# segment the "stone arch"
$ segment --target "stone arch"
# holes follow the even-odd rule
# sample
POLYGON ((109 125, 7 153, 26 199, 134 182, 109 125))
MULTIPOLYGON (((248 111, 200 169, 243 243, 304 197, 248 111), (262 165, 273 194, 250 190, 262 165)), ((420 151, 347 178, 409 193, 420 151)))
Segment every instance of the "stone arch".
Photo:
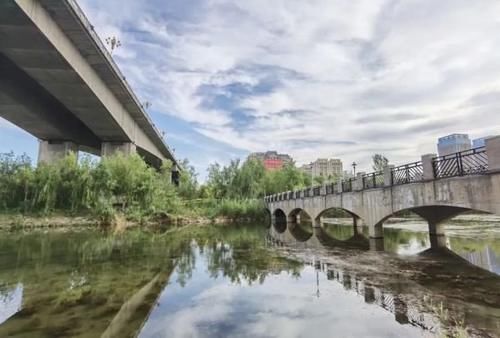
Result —
POLYGON ((342 207, 330 207, 325 209, 324 209, 320 212, 317 215, 315 219, 316 224, 321 225, 321 219, 324 215, 326 213, 333 210, 340 210, 348 214, 352 217, 353 221, 353 225, 356 227, 359 225, 361 225, 362 217, 356 213, 352 211, 342 207))
POLYGON ((266 212, 266 224, 267 228, 271 228, 272 226, 272 219, 273 214, 271 210, 267 207, 265 208, 266 212))
POLYGON ((307 210, 300 208, 295 208, 288 213, 287 217, 287 221, 292 224, 296 224, 297 222, 297 218, 302 211, 305 214, 313 221, 313 219, 311 216, 307 211, 307 210))
POLYGON ((272 223, 274 227, 274 228, 278 233, 282 233, 286 231, 287 227, 287 215, 282 209, 278 208, 273 211, 272 216, 272 223))
POLYGON ((418 206, 398 209, 390 214, 385 216, 381 219, 374 222, 369 226, 370 238, 383 238, 383 225, 388 219, 401 212, 408 211, 417 215, 428 223, 428 231, 431 243, 431 247, 435 247, 437 248, 445 246, 445 241, 444 222, 456 216, 465 212, 474 211, 490 213, 489 211, 472 208, 449 205, 429 205, 427 206, 418 206))
POLYGON ((296 241, 301 242, 305 242, 312 238, 314 233, 312 226, 311 228, 311 232, 309 232, 304 229, 300 226, 292 223, 293 224, 288 224, 288 229, 291 235, 296 241))

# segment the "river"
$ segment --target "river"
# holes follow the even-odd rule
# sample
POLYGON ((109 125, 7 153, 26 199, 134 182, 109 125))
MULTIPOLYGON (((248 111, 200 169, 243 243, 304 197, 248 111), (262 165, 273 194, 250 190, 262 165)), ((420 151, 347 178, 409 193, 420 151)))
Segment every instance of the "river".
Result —
POLYGON ((500 337, 500 220, 489 216, 467 215, 456 219, 447 226, 447 249, 431 250, 424 223, 412 219, 394 219, 385 226, 385 251, 370 250, 370 243, 363 235, 364 229, 357 234, 346 219, 327 219, 322 229, 314 230, 304 223, 282 233, 264 226, 216 227, 189 227, 165 233, 131 231, 118 235, 107 234, 96 230, 3 232, 0 241, 0 337, 389 337, 430 337, 455 336, 500 337))

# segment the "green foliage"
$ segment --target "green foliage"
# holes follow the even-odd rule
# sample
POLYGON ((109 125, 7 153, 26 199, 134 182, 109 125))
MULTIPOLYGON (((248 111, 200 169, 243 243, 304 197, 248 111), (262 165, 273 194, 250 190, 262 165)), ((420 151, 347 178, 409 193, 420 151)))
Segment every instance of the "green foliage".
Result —
POLYGON ((39 212, 46 213, 56 210, 61 210, 75 212, 93 212, 105 219, 110 219, 117 208, 126 213, 139 213, 151 214, 157 212, 172 212, 178 209, 180 204, 175 187, 171 183, 168 162, 159 172, 149 167, 138 155, 126 156, 120 154, 102 159, 99 163, 93 161, 88 157, 84 157, 78 162, 75 154, 71 154, 62 159, 51 164, 41 164, 34 168, 26 156, 16 157, 11 153, 0 155, 0 208, 4 210, 11 210, 34 213, 39 212))
POLYGON ((291 164, 284 166, 281 170, 266 171, 260 161, 251 160, 247 161, 240 165, 240 160, 232 160, 228 166, 223 167, 216 163, 211 165, 208 170, 208 181, 204 190, 204 194, 217 199, 251 199, 260 198, 266 195, 284 191, 302 188, 310 184, 310 181, 305 174, 291 164))

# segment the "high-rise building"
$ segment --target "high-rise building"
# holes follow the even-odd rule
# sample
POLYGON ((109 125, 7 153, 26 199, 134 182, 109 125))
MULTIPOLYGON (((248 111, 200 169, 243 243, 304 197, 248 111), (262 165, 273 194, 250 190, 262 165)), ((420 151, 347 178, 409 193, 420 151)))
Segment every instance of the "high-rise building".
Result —
POLYGON ((331 177, 343 177, 343 165, 341 159, 332 159, 320 158, 315 161, 310 163, 311 164, 306 164, 301 167, 301 170, 308 175, 315 177, 322 176, 326 178, 331 177))
POLYGON ((472 148, 476 148, 485 147, 486 144, 485 143, 486 139, 493 137, 491 136, 492 135, 488 136, 472 140, 472 148))
POLYGON ((252 153, 248 156, 248 160, 257 160, 262 162, 266 170, 272 170, 281 169, 285 165, 293 162, 293 159, 287 154, 280 154, 276 151, 269 151, 265 152, 258 152, 252 153))
POLYGON ((452 135, 445 136, 438 139, 438 145, 437 143, 438 152, 439 156, 449 155, 450 154, 459 152, 471 149, 471 142, 467 134, 450 134, 452 135))

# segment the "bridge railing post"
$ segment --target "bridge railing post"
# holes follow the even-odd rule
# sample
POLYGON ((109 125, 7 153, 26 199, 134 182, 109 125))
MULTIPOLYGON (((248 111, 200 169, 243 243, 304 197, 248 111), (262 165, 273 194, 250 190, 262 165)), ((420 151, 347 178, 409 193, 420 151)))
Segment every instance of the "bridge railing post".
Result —
POLYGON ((491 137, 492 138, 487 138, 485 142, 486 144, 486 153, 488 160, 488 171, 493 172, 499 172, 500 170, 500 134, 499 136, 491 137))
POLYGON ((421 156, 423 175, 423 180, 434 180, 435 178, 435 173, 433 160, 437 155, 432 153, 430 154, 426 154, 421 156))
POLYGON ((362 173, 358 173, 353 183, 352 191, 359 191, 363 190, 364 186, 363 181, 363 175, 362 173))
POLYGON ((392 171, 394 169, 394 165, 388 165, 383 168, 384 187, 393 186, 392 171))

